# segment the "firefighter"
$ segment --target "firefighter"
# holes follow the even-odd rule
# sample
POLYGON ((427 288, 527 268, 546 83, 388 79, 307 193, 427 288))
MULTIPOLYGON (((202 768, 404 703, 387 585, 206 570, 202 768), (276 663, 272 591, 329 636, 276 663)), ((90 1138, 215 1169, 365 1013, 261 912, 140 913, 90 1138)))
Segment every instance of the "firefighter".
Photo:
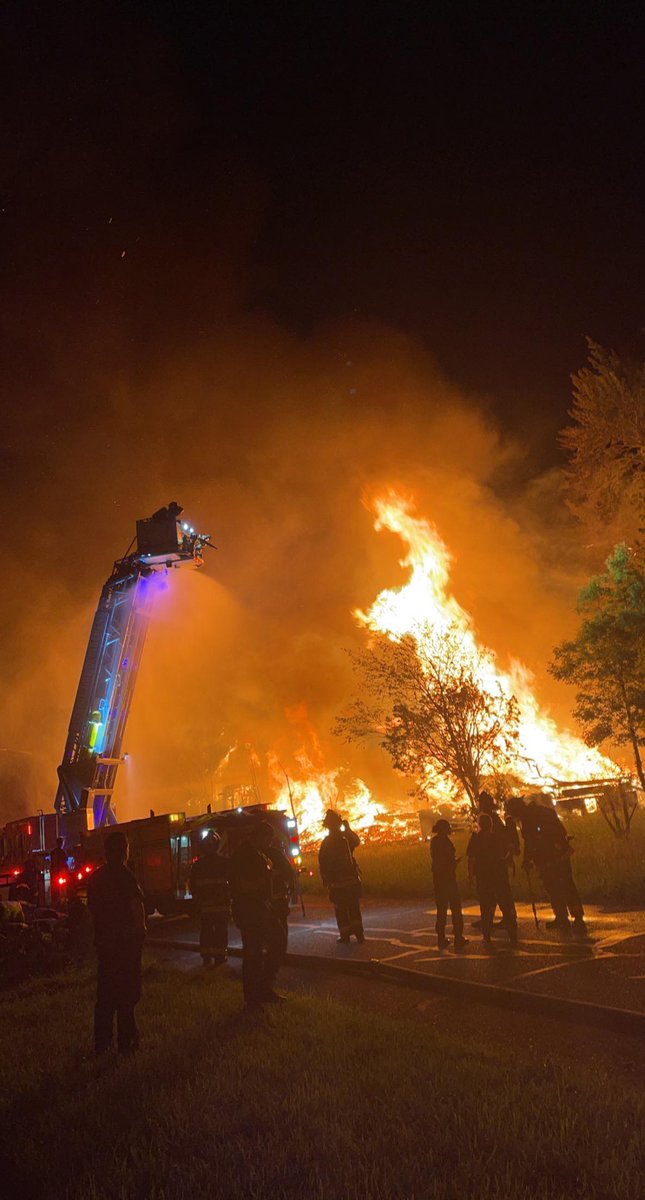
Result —
POLYGON ((329 897, 334 906, 339 933, 338 943, 349 944, 352 934, 360 944, 365 941, 360 905, 361 887, 360 871, 353 852, 360 843, 358 835, 351 830, 348 820, 343 820, 339 813, 329 809, 322 824, 330 831, 322 841, 319 851, 319 867, 324 886, 328 888, 329 897))
POLYGON ((229 882, 231 891, 233 918, 240 930, 243 950, 242 982, 245 1002, 250 1007, 279 1002, 282 998, 274 990, 274 980, 286 950, 285 923, 276 914, 272 901, 274 871, 279 874, 268 853, 273 837, 273 827, 267 822, 261 822, 252 829, 246 839, 232 855, 229 861, 229 882))
POLYGON ((88 905, 94 921, 94 938, 98 962, 95 1016, 95 1051, 98 1056, 108 1050, 112 1043, 114 1017, 116 1013, 118 1051, 123 1054, 134 1053, 140 1042, 134 1011, 141 994, 141 959, 145 928, 145 915, 143 895, 133 875, 127 868, 128 840, 123 831, 113 830, 106 835, 104 846, 106 863, 90 876, 87 887, 88 905))
MULTIPOLYGON (((519 837, 517 831, 517 827, 513 818, 505 814, 504 821, 500 816, 493 796, 485 790, 481 790, 478 797, 478 815, 485 812, 491 817, 493 830, 505 845, 507 863, 513 875, 515 871, 514 858, 520 854, 519 837)), ((481 930, 481 920, 473 922, 472 928, 481 930)), ((496 901, 493 913, 493 920, 497 908, 500 904, 496 901)), ((503 926, 503 919, 495 924, 503 926)))
POLYGON ((573 931, 582 937, 587 933, 583 906, 572 875, 570 839, 554 808, 540 802, 540 796, 528 802, 522 798, 514 798, 507 803, 507 811, 519 821, 524 842, 523 868, 528 872, 534 865, 541 880, 554 913, 554 918, 546 923, 547 928, 570 930, 570 915, 573 919, 573 931))
MULTIPOLYGON (((296 876, 293 866, 284 852, 283 844, 272 829, 272 837, 264 851, 270 859, 272 865, 271 880, 271 905, 274 916, 280 928, 283 942, 282 962, 286 953, 288 940, 288 917, 290 906, 290 900, 293 894, 296 882, 296 876)), ((266 828, 273 828, 265 821, 266 828)))
POLYGON ((53 873, 67 870, 67 855, 64 849, 64 842, 63 838, 59 836, 56 840, 56 844, 50 854, 51 869, 53 873))
POLYGON ((219 835, 213 830, 208 830, 200 846, 199 856, 193 864, 190 873, 190 889, 200 915, 200 950, 204 967, 223 965, 226 961, 230 907, 230 898, 228 884, 228 863, 219 853, 221 842, 219 835))
POLYGON ((463 935, 463 919, 459 891, 456 879, 456 868, 457 862, 454 846, 451 840, 451 826, 447 820, 439 819, 432 828, 433 837, 430 844, 436 908, 436 929, 439 948, 447 948, 449 943, 445 933, 448 907, 450 907, 455 950, 462 950, 469 942, 463 935))
POLYGON ((494 829, 491 815, 484 812, 478 816, 478 830, 472 834, 467 847, 469 878, 476 880, 481 916, 481 925, 484 944, 490 944, 496 905, 500 906, 511 945, 517 945, 517 915, 510 887, 508 874, 506 841, 499 831, 494 829))

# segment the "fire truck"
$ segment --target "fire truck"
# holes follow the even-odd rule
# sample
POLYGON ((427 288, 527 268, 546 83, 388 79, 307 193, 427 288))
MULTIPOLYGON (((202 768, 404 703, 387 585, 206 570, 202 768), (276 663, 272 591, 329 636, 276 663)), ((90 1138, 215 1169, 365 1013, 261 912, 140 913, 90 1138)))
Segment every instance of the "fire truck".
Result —
MULTIPOLYGON (((157 911, 165 916, 179 911, 193 899, 190 890, 190 870, 199 853, 200 842, 213 830, 220 836, 220 854, 229 857, 253 827, 262 821, 272 825, 284 851, 296 867, 301 863, 299 839, 296 818, 283 811, 259 803, 229 810, 209 811, 199 816, 187 816, 182 812, 158 815, 151 813, 149 817, 111 826, 127 834, 130 855, 129 864, 143 892, 147 913, 157 911)), ((82 837, 78 861, 70 878, 70 888, 83 892, 88 874, 103 861, 103 830, 94 830, 82 837)))
POLYGON ((169 911, 188 896, 189 869, 198 852, 199 839, 212 828, 221 833, 224 853, 230 853, 254 821, 270 820, 293 861, 299 862, 300 851, 295 817, 257 804, 191 818, 182 813, 164 814, 118 824, 113 796, 119 766, 124 762, 123 739, 152 610, 156 577, 187 563, 203 567, 204 551, 211 546, 211 535, 196 532, 181 516, 183 509, 174 501, 136 524, 136 535, 124 556, 116 560, 102 591, 92 625, 58 775, 54 812, 12 821, 0 831, 0 888, 9 887, 28 862, 36 866, 40 881, 38 898, 46 903, 82 888, 88 874, 103 861, 102 843, 106 825, 128 833, 132 866, 142 886, 149 910, 169 911), (62 836, 68 864, 51 871, 51 854, 57 838, 62 836))

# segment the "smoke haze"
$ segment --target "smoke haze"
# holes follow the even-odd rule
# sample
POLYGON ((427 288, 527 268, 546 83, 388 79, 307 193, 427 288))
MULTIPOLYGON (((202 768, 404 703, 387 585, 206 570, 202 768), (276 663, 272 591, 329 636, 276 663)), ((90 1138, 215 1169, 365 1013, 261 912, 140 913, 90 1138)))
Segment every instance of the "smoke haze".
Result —
MULTIPOLYGON (((116 801, 121 818, 145 814, 148 809, 203 808, 224 785, 258 783, 265 798, 271 795, 266 753, 273 750, 290 775, 298 777, 297 755, 304 750, 319 767, 345 766, 366 781, 380 801, 403 803, 409 784, 395 776, 381 750, 346 748, 329 733, 335 718, 355 684, 345 650, 362 637, 351 610, 368 607, 381 589, 402 582, 402 542, 388 533, 375 534, 366 499, 393 486, 414 497, 418 512, 433 521, 454 555, 452 589, 500 660, 517 656, 536 673, 538 696, 566 720, 573 697, 545 674, 553 645, 574 626, 573 603, 587 564, 561 500, 558 472, 526 479, 526 447, 503 436, 485 404, 445 381, 431 357, 403 335, 377 324, 355 320, 327 324, 307 339, 289 334, 260 314, 223 317, 181 352, 158 349, 130 368, 116 356, 113 372, 89 339, 60 337, 48 348, 49 371, 35 370, 31 385, 22 373, 10 415, 6 476, 17 490, 5 503, 11 546, 11 585, 4 590, 2 746, 29 752, 37 765, 38 783, 26 789, 23 802, 49 808, 89 629, 102 583, 132 538, 135 520, 176 497, 194 527, 212 533, 217 552, 207 553, 206 569, 171 571, 154 613, 125 741, 130 758, 117 784, 116 801), (228 766, 217 772, 218 763, 235 744, 228 766), (25 389, 29 389, 29 421, 23 419, 25 389)), ((16 774, 18 758, 4 754, 2 760, 16 774)))

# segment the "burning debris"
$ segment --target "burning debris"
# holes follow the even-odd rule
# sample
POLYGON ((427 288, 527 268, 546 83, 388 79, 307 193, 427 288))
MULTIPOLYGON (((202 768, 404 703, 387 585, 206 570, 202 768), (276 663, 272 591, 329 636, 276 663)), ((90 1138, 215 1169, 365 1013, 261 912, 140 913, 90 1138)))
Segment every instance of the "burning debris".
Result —
MULTIPOLYGON (((355 618, 367 630, 395 642, 412 637, 424 671, 430 667, 423 659, 424 651, 434 638, 445 638, 456 632, 467 668, 473 673, 482 692, 516 702, 517 736, 512 772, 516 787, 555 794, 562 784, 620 777, 620 769, 609 758, 586 746, 582 740, 561 729, 542 708, 532 688, 533 678, 528 668, 514 661, 507 671, 502 670, 493 651, 479 644, 472 619, 449 591, 451 553, 427 519, 414 515, 411 503, 392 492, 373 501, 376 531, 386 529, 399 535, 407 547, 401 565, 410 571, 408 582, 402 587, 382 591, 367 612, 355 610, 355 618)), ((278 805, 295 810, 304 845, 313 844, 322 836, 321 822, 328 806, 346 812, 354 828, 373 835, 374 840, 390 840, 411 835, 410 815, 387 813, 385 806, 377 802, 362 779, 347 780, 342 769, 325 767, 316 737, 312 738, 313 751, 302 751, 296 755, 297 770, 290 779, 275 756, 270 763, 278 805)), ((421 783, 424 794, 435 805, 456 809, 463 804, 463 793, 452 776, 426 765, 421 783)), ((589 794, 590 806, 595 803, 594 795, 589 794)))

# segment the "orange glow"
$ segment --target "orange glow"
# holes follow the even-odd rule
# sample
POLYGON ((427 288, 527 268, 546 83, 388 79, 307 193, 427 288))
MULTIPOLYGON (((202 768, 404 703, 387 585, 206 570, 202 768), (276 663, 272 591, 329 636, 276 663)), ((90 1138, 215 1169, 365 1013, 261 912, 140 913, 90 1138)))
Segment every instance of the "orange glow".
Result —
MULTIPOLYGON (((542 788, 552 783, 619 775, 621 770, 611 760, 570 733, 559 729, 554 721, 541 707, 532 689, 533 675, 523 664, 513 660, 506 671, 499 666, 494 651, 479 644, 472 619, 449 591, 451 556, 436 529, 424 518, 414 515, 411 503, 392 492, 372 502, 376 530, 388 530, 399 535, 407 548, 400 565, 409 570, 409 581, 402 587, 382 591, 367 612, 356 610, 355 617, 366 628, 396 640, 408 634, 420 641, 429 634, 442 634, 452 627, 458 630, 465 656, 471 659, 480 684, 485 690, 515 697, 519 706, 519 752, 514 772, 526 785, 542 788)), ((450 801, 458 797, 452 783, 432 773, 427 781, 429 792, 439 799, 450 801)))
MULTIPOLYGON (((382 591, 367 611, 354 610, 355 619, 367 630, 396 639, 411 634, 420 644, 426 636, 457 628, 465 654, 477 668, 478 680, 485 690, 516 698, 519 708, 519 754, 512 773, 529 788, 543 789, 560 782, 597 779, 621 773, 616 764, 569 732, 559 729, 555 721, 543 710, 533 690, 533 674, 519 661, 510 661, 507 671, 501 668, 493 651, 479 643, 473 621, 450 591, 451 554, 435 528, 425 518, 415 515, 412 503, 393 492, 375 499, 370 506, 375 515, 374 529, 391 531, 401 537, 406 549, 400 565, 410 573, 404 586, 382 591)), ((319 740, 302 708, 289 714, 298 724, 304 741, 286 780, 283 766, 274 752, 268 756, 276 806, 296 813, 302 846, 307 849, 319 843, 324 833, 322 822, 327 808, 337 808, 366 841, 387 841, 418 838, 419 831, 417 815, 392 813, 376 800, 366 783, 361 778, 346 778, 347 772, 326 762, 319 740)), ((422 782, 428 799, 438 805, 460 805, 464 800, 455 782, 430 769, 422 782)))

